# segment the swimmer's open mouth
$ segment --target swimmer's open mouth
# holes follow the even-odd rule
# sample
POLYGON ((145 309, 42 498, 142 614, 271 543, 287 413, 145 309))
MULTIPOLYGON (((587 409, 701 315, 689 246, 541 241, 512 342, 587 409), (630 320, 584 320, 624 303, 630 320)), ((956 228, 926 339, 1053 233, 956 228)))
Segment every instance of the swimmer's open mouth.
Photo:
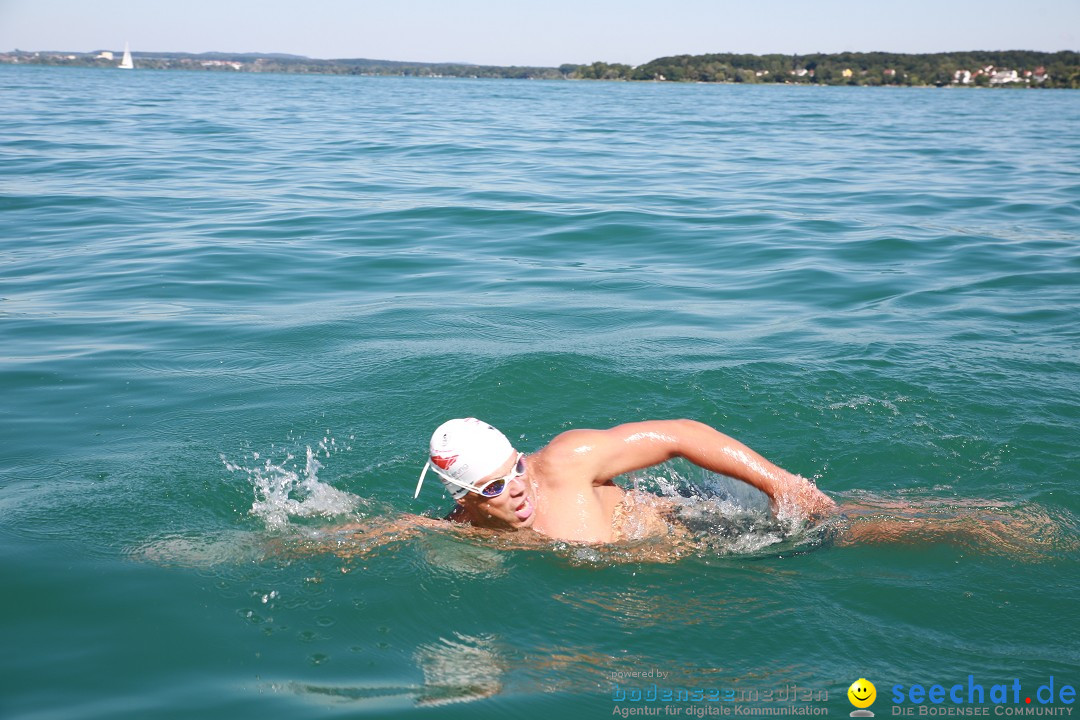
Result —
POLYGON ((532 515, 533 509, 529 501, 527 496, 518 507, 513 511, 519 521, 523 521, 528 519, 532 515))

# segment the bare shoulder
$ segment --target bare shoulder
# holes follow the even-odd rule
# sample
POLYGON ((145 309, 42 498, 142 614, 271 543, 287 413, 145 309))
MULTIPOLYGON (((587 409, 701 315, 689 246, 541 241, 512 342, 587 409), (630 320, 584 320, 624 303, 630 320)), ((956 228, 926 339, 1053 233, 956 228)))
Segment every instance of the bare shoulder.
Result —
POLYGON ((561 433, 533 457, 537 469, 551 485, 578 484, 583 481, 592 484, 601 484, 624 472, 644 467, 669 458, 671 454, 665 450, 642 453, 642 446, 654 444, 664 431, 670 429, 664 421, 647 421, 619 425, 608 429, 576 429, 561 433))
POLYGON ((588 463, 590 459, 608 452, 622 442, 625 434, 622 430, 625 426, 619 426, 609 429, 577 429, 566 431, 558 435, 536 454, 538 458, 551 465, 571 465, 575 466, 588 463))
POLYGON ((573 429, 561 433, 551 440, 540 452, 556 457, 579 455, 588 453, 598 443, 604 441, 609 431, 592 429, 573 429))
POLYGON ((591 483, 597 451, 607 442, 607 430, 575 429, 560 433, 545 446, 531 456, 530 461, 535 472, 543 477, 545 484, 557 486, 585 477, 591 483))
POLYGON ((717 432, 695 421, 679 420, 650 420, 621 424, 605 430, 571 430, 558 435, 538 455, 539 464, 546 474, 556 474, 577 480, 584 479, 598 485, 606 482, 621 474, 661 463, 681 453, 688 444, 702 445, 701 435, 703 430, 718 436, 717 432))
POLYGON ((675 443, 689 425, 700 425, 691 420, 649 420, 622 424, 606 429, 577 429, 564 432, 554 438, 541 452, 551 457, 553 461, 572 461, 592 456, 601 456, 610 453, 619 453, 629 446, 650 443, 675 443))

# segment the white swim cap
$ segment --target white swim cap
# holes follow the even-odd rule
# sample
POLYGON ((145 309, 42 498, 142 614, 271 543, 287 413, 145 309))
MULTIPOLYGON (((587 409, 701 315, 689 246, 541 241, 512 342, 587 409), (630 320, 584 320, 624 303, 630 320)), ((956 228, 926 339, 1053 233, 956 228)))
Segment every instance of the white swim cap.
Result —
POLYGON ((429 458, 420 476, 413 499, 418 496, 428 469, 434 470, 443 482, 450 494, 456 499, 464 497, 470 489, 476 489, 478 481, 495 471, 508 460, 514 451, 510 441, 496 428, 475 418, 451 419, 435 429, 430 442, 429 458))

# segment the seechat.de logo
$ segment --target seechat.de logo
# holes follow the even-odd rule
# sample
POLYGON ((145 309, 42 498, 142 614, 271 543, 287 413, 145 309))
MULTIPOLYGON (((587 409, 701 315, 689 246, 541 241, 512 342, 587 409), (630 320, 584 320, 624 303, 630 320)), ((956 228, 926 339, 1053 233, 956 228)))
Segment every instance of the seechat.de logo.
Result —
POLYGON ((849 700, 856 709, 850 713, 850 717, 874 717, 874 713, 866 708, 873 704, 876 698, 876 688, 872 683, 864 678, 858 678, 849 688, 847 693, 849 700))

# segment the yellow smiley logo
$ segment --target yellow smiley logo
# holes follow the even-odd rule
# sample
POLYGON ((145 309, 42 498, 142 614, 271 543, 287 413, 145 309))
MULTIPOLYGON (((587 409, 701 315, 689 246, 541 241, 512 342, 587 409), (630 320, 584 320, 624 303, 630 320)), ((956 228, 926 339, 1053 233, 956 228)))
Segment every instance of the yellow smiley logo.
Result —
POLYGON ((873 704, 876 698, 876 689, 874 685, 864 678, 860 678, 851 685, 848 690, 848 697, 850 702, 857 708, 866 708, 873 704))

